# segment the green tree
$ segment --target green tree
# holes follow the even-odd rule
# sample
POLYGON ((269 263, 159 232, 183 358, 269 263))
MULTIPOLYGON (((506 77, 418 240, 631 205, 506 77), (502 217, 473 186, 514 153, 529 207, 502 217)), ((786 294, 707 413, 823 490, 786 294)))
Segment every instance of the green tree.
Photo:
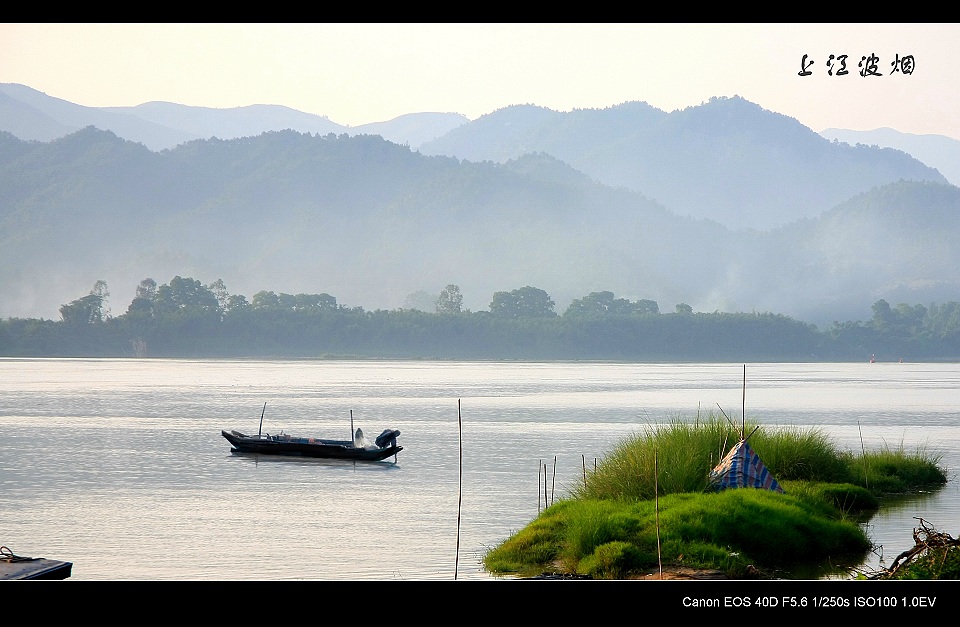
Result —
POLYGON ((913 336, 918 335, 923 329, 928 312, 927 308, 922 305, 911 306, 904 303, 899 303, 894 311, 898 326, 903 333, 913 336))
POLYGON ((452 284, 448 284, 441 292, 436 302, 436 313, 441 314, 458 314, 462 313, 462 306, 463 298, 459 286, 452 284))
POLYGON ((583 298, 573 301, 564 313, 564 317, 575 317, 607 315, 659 314, 659 307, 655 300, 642 299, 635 302, 622 298, 616 298, 610 290, 591 293, 583 298))
POLYGON ((680 303, 675 306, 675 312, 679 314, 683 314, 688 315, 693 313, 693 310, 691 306, 685 303, 680 303))
POLYGON ((888 302, 883 299, 879 299, 871 307, 873 312, 872 325, 876 330, 883 331, 888 331, 894 325, 895 317, 888 302))
POLYGON ((216 295, 197 280, 177 276, 168 283, 158 287, 155 305, 155 311, 160 315, 166 315, 176 313, 198 313, 222 315, 216 295))
POLYGON ((63 322, 69 325, 88 324, 101 322, 102 303, 99 297, 91 294, 61 306, 59 310, 63 322))
POLYGON ((154 305, 157 294, 157 286, 156 281, 151 278, 147 278, 142 280, 136 289, 136 294, 127 309, 126 316, 133 318, 148 318, 154 316, 154 305))
POLYGON ((924 325, 933 338, 938 339, 947 339, 960 337, 960 302, 955 301, 951 301, 941 305, 931 304, 928 310, 927 315, 924 321, 924 325))
POLYGON ((615 298, 614 293, 610 291, 600 291, 598 292, 593 292, 579 299, 574 300, 564 312, 563 317, 577 317, 601 315, 620 312, 628 310, 630 304, 628 300, 615 298))
POLYGON ((228 301, 226 312, 233 312, 242 311, 248 308, 250 304, 244 295, 240 294, 236 295, 230 295, 228 301))
POLYGON ((251 307, 256 310, 279 309, 281 305, 281 299, 275 292, 271 291, 262 290, 253 295, 251 303, 251 307))
POLYGON ((633 312, 642 315, 660 315, 659 307, 656 301, 648 299, 640 299, 633 304, 633 312))
POLYGON ((218 303, 218 307, 221 312, 226 312, 230 300, 230 296, 223 280, 218 278, 216 281, 206 287, 214 294, 214 295, 218 303))
POLYGON ((526 286, 509 292, 499 291, 494 293, 490 306, 490 312, 495 316, 503 318, 551 318, 557 315, 554 309, 555 303, 544 290, 530 286, 526 286))
POLYGON ((316 294, 304 294, 302 293, 295 296, 293 302, 293 309, 297 311, 336 311, 339 307, 336 297, 326 293, 316 294))
POLYGON ((136 298, 144 298, 152 301, 156 296, 158 286, 155 280, 151 278, 146 278, 141 281, 136 290, 136 298))
POLYGON ((72 325, 102 323, 107 319, 107 310, 105 306, 105 301, 109 294, 106 282, 98 279, 88 295, 61 306, 59 310, 64 323, 72 325))
POLYGON ((90 295, 96 296, 99 300, 100 305, 99 310, 96 314, 99 322, 104 321, 110 317, 110 310, 107 304, 108 299, 110 295, 106 281, 102 280, 97 280, 94 285, 90 293, 90 295))

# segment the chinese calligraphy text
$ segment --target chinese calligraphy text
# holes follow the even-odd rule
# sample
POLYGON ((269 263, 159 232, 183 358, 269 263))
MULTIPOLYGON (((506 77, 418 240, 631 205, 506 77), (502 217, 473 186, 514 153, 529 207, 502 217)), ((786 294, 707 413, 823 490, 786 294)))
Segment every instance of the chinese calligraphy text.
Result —
MULTIPOLYGON (((862 77, 884 76, 882 71, 883 67, 880 57, 873 53, 861 57, 854 72, 862 77)), ((914 55, 901 55, 897 53, 889 64, 889 70, 888 75, 899 74, 909 75, 914 73, 916 65, 914 55)), ((845 54, 836 55, 830 54, 824 62, 828 76, 842 76, 850 74, 852 70, 847 68, 849 56, 845 54)), ((812 69, 816 62, 809 54, 804 54, 801 59, 799 77, 811 76, 814 72, 812 69)))

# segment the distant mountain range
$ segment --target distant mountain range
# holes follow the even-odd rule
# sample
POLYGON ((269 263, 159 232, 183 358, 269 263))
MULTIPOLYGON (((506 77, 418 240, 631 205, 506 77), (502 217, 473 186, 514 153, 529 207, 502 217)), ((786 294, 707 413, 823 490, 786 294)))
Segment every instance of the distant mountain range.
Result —
POLYGON ((713 220, 732 228, 767 230, 806 217, 815 217, 852 195, 898 179, 948 182, 944 172, 960 172, 960 142, 941 136, 883 136, 830 130, 821 137, 793 119, 767 110, 740 98, 713 98, 709 103, 668 113, 641 102, 630 102, 605 109, 576 110, 565 113, 531 105, 508 106, 472 121, 457 113, 412 113, 388 121, 348 127, 319 116, 276 105, 256 105, 220 110, 154 101, 133 107, 85 107, 54 98, 20 84, 0 84, 0 128, 23 140, 49 141, 91 125, 158 151, 197 139, 253 137, 265 131, 289 129, 317 135, 372 134, 427 154, 501 163, 531 153, 549 153, 599 182, 636 191, 682 215, 713 220), (889 151, 863 150, 856 143, 866 140, 889 151), (851 145, 830 144, 836 136, 851 145), (746 177, 753 181, 748 187, 739 183, 746 177))
POLYGON ((501 163, 529 152, 542 152, 554 156, 604 184, 636 190, 681 215, 714 220, 732 228, 767 230, 805 218, 815 217, 853 195, 899 179, 947 182, 942 174, 908 154, 894 149, 876 150, 831 143, 792 118, 766 110, 742 98, 715 98, 702 105, 668 113, 636 101, 601 110, 576 110, 565 114, 534 106, 507 107, 459 127, 419 148, 426 154, 454 155, 471 161, 490 160, 501 163))
POLYGON ((215 138, 224 140, 258 135, 264 132, 289 129, 312 134, 375 134, 395 143, 416 147, 440 136, 470 120, 459 113, 411 113, 389 121, 351 127, 335 123, 326 117, 302 112, 280 105, 255 105, 225 109, 189 106, 165 102, 152 102, 130 107, 87 107, 56 98, 20 84, 0 83, 0 130, 6 131, 21 139, 48 142, 89 126, 110 131, 123 138, 143 145, 154 151, 173 148, 187 141, 215 138))
POLYGON ((853 145, 859 144, 897 149, 909 154, 922 162, 935 168, 953 185, 960 185, 960 141, 943 135, 929 134, 920 135, 900 132, 890 128, 882 128, 869 131, 859 131, 829 128, 819 132, 823 137, 853 145))
POLYGON ((472 121, 458 114, 422 113, 350 128, 284 107, 261 105, 221 110, 154 102, 135 107, 87 108, 17 85, 0 86, 0 301, 0 317, 57 317, 58 306, 84 295, 99 278, 109 282, 114 310, 125 310, 140 279, 151 278, 162 284, 179 275, 209 283, 222 278, 231 292, 251 296, 258 291, 331 294, 344 304, 370 309, 408 307, 452 283, 460 285, 467 309, 486 309, 493 293, 530 285, 547 291, 561 310, 574 299, 606 289, 625 299, 655 299, 664 311, 684 302, 699 311, 749 311, 782 313, 816 324, 870 317, 870 304, 879 299, 914 304, 960 300, 959 191, 944 175, 955 156, 938 136, 920 136, 910 152, 864 135, 852 144, 821 135, 794 120, 739 98, 719 98, 669 114, 639 102, 564 113, 530 105, 509 106, 472 121))

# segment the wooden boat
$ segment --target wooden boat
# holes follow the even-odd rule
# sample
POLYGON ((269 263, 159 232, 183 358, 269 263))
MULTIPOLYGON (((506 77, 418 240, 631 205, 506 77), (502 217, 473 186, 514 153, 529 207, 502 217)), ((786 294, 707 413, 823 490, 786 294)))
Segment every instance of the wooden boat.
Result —
POLYGON ((353 440, 336 440, 302 437, 294 437, 287 434, 250 436, 235 430, 227 431, 222 429, 222 436, 229 441, 232 446, 231 452, 295 456, 366 461, 381 461, 398 453, 404 448, 396 444, 396 437, 400 434, 398 430, 386 429, 376 439, 374 444, 365 444, 362 433, 358 428, 358 436, 353 440))
POLYGON ((72 570, 72 562, 68 562, 43 558, 26 557, 15 555, 7 546, 1 546, 0 551, 0 580, 62 580, 70 577, 72 570))
MULTIPOLYGON (((260 431, 255 437, 235 430, 228 431, 222 430, 220 434, 232 444, 231 452, 350 460, 365 461, 380 461, 392 456, 396 456, 404 447, 397 445, 397 438, 400 434, 400 430, 386 429, 375 439, 373 444, 367 443, 361 429, 355 429, 353 440, 338 440, 307 437, 295 437, 282 432, 278 435, 262 434, 263 417, 266 407, 265 403, 260 420, 260 431)), ((351 432, 353 429, 353 416, 351 410, 351 432)))

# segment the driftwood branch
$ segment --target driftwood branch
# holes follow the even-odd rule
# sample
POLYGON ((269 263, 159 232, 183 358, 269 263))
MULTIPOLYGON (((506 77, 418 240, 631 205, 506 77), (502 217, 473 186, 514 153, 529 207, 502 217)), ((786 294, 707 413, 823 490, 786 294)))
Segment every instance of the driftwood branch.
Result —
POLYGON ((891 577, 901 568, 931 551, 946 550, 952 547, 960 547, 960 540, 954 538, 947 533, 938 531, 928 522, 921 518, 917 518, 920 522, 913 532, 915 546, 903 552, 897 556, 888 570, 884 573, 884 577, 891 577))

